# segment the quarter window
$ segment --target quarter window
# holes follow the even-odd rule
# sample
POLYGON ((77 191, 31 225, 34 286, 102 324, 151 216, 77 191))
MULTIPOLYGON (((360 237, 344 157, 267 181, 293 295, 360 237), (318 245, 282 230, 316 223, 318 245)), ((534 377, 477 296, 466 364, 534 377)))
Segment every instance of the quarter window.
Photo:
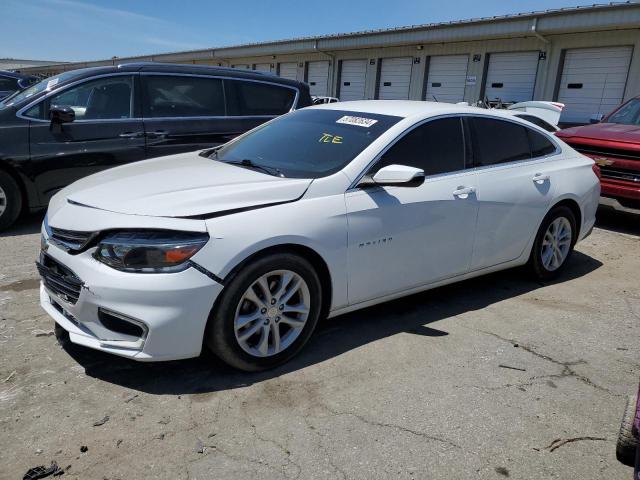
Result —
POLYGON ((530 129, 527 129, 527 132, 529 139, 532 157, 534 158, 549 155, 555 152, 556 148, 550 140, 549 140, 543 135, 530 129))
POLYGON ((151 75, 143 76, 144 92, 145 92, 143 112, 145 117, 188 117, 211 116, 225 116, 224 94, 221 80, 214 78, 183 76, 162 76, 151 75))
POLYGON ((270 116, 280 115, 290 111, 294 103, 296 91, 290 88, 282 87, 261 82, 232 80, 225 81, 227 90, 229 106, 229 114, 243 116, 259 116, 263 115, 270 116))
POLYGON ((495 119, 474 117, 472 122, 474 133, 474 156, 476 163, 481 166, 491 165, 531 158, 527 129, 523 126, 512 122, 495 119))
MULTIPOLYGON (((77 120, 114 119, 124 119, 132 117, 132 78, 127 76, 115 76, 86 82, 66 90, 49 98, 48 105, 69 106, 74 110, 77 120)), ((28 116, 42 114, 42 117, 47 118, 42 108, 38 109, 34 107, 27 112, 28 116)))
POLYGON ((540 127, 549 132, 554 132, 557 130, 554 126, 542 119, 534 115, 518 114, 517 117, 521 118, 530 122, 540 127))
POLYGON ((410 166, 424 170, 425 175, 433 175, 463 170, 465 166, 464 140, 460 118, 451 117, 431 121, 415 128, 395 143, 383 156, 375 167, 375 172, 383 167, 394 164, 410 166))

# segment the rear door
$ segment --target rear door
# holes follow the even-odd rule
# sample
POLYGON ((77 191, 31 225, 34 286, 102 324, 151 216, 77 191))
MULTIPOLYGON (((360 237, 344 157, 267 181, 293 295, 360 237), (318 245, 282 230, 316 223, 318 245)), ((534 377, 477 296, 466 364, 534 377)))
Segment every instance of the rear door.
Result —
POLYGON ((145 158, 145 145, 144 128, 136 102, 137 97, 136 82, 137 75, 116 74, 81 82, 51 95, 27 110, 23 115, 30 119, 30 150, 36 185, 40 194, 42 204, 46 204, 58 190, 78 179, 104 169, 145 158), (61 126, 52 126, 48 119, 50 105, 69 106, 75 111, 75 121, 61 126))
POLYGON ((502 119, 486 117, 473 117, 468 119, 472 131, 474 158, 477 176, 477 199, 479 203, 479 210, 471 270, 476 270, 517 259, 523 252, 530 239, 536 231, 550 204, 555 188, 553 172, 557 147, 545 135, 518 123, 502 119))
POLYGON ((162 73, 164 74, 144 73, 141 75, 142 91, 142 109, 147 140, 147 153, 150 158, 206 148, 223 143, 246 130, 243 120, 228 118, 222 79, 208 76, 162 73))

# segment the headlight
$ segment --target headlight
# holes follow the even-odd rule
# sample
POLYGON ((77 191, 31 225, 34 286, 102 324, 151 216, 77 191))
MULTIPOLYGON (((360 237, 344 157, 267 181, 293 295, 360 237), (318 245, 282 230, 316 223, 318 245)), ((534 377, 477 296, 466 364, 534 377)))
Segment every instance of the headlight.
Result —
POLYGON ((190 265, 186 262, 209 241, 209 236, 205 233, 200 233, 165 231, 143 231, 131 232, 123 231, 110 234, 100 241, 94 254, 95 258, 113 268, 124 271, 144 273, 170 273, 184 270, 190 265))

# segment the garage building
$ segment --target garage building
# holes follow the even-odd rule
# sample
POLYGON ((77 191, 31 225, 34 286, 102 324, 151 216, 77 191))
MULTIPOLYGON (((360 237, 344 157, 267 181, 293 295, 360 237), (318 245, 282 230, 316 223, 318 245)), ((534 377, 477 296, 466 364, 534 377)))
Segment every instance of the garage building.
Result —
POLYGON ((140 61, 204 64, 258 70, 307 82, 313 95, 337 96, 342 100, 375 99, 408 99, 447 102, 474 102, 480 99, 507 102, 533 100, 552 100, 567 104, 560 121, 568 123, 586 123, 593 115, 606 113, 623 101, 640 94, 640 4, 636 2, 615 3, 389 29, 305 38, 219 48, 104 60, 29 67, 22 71, 50 75, 75 68, 140 61))

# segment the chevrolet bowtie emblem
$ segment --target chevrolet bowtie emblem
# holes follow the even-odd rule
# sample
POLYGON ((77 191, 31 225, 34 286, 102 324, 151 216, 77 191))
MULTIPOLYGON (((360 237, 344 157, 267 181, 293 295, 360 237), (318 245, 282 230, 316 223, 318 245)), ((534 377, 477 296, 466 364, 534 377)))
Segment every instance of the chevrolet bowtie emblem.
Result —
POLYGON ((605 157, 593 157, 593 159, 598 166, 609 166, 611 165, 615 162, 605 157))

